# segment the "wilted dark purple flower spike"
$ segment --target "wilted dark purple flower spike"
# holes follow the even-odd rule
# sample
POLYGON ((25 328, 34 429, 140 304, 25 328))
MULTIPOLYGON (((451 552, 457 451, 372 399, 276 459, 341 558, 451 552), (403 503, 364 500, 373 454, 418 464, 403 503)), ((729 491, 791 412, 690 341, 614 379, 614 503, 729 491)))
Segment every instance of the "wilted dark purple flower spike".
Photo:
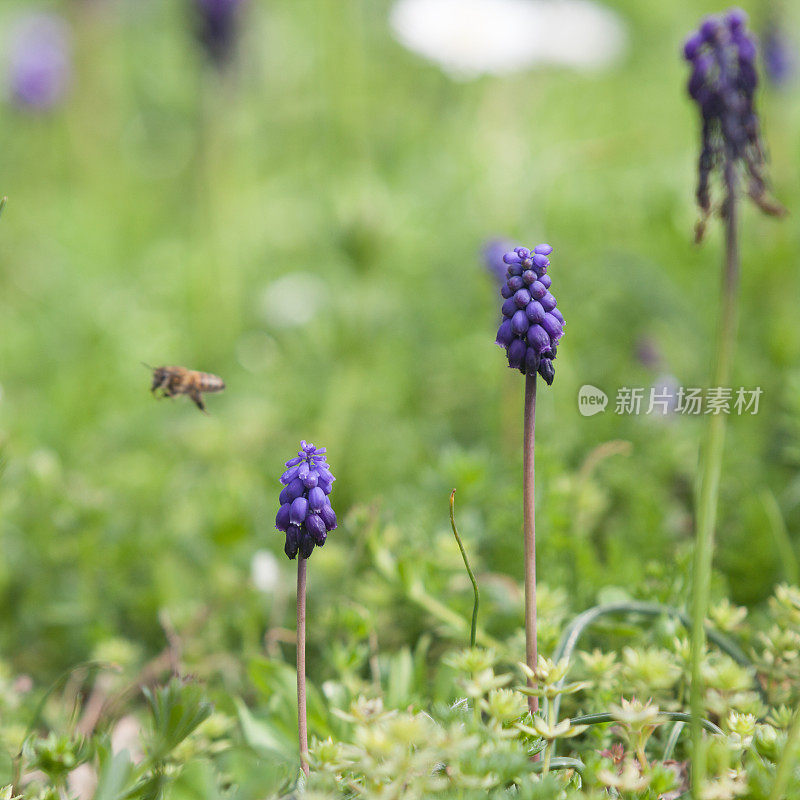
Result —
POLYGON ((303 441, 297 456, 286 462, 287 469, 280 478, 283 488, 279 496, 281 504, 276 516, 275 527, 286 534, 285 553, 292 560, 299 554, 302 559, 308 559, 315 546, 324 546, 328 532, 336 528, 337 521, 329 499, 334 478, 327 464, 324 448, 317 448, 303 441))
POLYGON ((66 93, 71 77, 71 63, 69 30, 64 20, 55 14, 38 13, 20 18, 10 30, 10 51, 7 80, 12 98, 17 105, 36 110, 48 110, 59 104, 66 93))
POLYGON ((504 261, 507 266, 506 278, 500 291, 504 300, 502 307, 503 320, 497 334, 496 343, 506 350, 509 366, 518 370, 523 374, 532 376, 538 373, 548 385, 552 384, 555 374, 553 361, 556 357, 557 346, 563 334, 564 319, 557 307, 555 298, 550 292, 551 280, 547 272, 550 262, 548 257, 554 250, 549 244, 541 244, 532 249, 518 247, 504 255, 504 261))
POLYGON ((238 11, 244 0, 193 0, 197 10, 198 18, 198 38, 212 61, 218 66, 222 66, 229 60, 236 41, 238 11))
POLYGON ((776 215, 784 213, 782 208, 766 196, 765 157, 758 116, 755 110, 754 97, 758 81, 756 69, 756 45, 746 26, 747 15, 739 9, 732 9, 723 15, 706 18, 698 30, 690 35, 684 45, 684 58, 693 65, 687 88, 692 99, 697 103, 702 118, 702 144, 698 167, 697 200, 702 216, 697 228, 697 241, 702 238, 707 220, 712 210, 710 184, 713 174, 720 173, 726 193, 721 206, 723 216, 736 191, 736 175, 738 170, 746 177, 748 194, 765 213, 776 215))

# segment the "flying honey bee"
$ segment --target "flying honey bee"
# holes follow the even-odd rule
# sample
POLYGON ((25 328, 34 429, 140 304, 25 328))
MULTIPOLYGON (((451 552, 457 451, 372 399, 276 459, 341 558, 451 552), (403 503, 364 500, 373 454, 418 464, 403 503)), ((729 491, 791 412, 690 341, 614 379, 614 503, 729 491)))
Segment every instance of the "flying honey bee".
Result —
POLYGON ((202 412, 207 413, 203 400, 202 393, 210 393, 219 392, 225 389, 224 381, 218 375, 192 370, 178 366, 170 366, 152 367, 145 365, 153 372, 151 390, 152 394, 161 389, 161 397, 172 397, 183 394, 189 396, 202 412))

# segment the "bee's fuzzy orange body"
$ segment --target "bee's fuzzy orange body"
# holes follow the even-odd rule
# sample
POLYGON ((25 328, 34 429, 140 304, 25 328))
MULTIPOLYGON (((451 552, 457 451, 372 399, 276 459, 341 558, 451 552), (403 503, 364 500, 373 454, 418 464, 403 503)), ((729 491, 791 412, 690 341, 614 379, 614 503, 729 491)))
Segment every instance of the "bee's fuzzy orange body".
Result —
POLYGON ((210 393, 219 392, 225 389, 225 383, 219 376, 178 366, 163 366, 154 368, 151 392, 162 391, 161 396, 172 397, 183 394, 188 395, 201 411, 206 412, 203 400, 202 393, 210 393))

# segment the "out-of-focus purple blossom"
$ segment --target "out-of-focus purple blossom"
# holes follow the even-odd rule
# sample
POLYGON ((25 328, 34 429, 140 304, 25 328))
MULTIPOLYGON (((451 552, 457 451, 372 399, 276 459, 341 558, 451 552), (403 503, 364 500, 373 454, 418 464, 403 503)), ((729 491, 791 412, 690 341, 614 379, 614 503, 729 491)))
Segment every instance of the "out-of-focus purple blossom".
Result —
POLYGON ((505 283, 507 275, 507 265, 503 259, 504 255, 512 249, 513 244, 510 240, 496 238, 488 241, 483 247, 482 252, 484 263, 487 270, 494 278, 499 286, 505 283))
POLYGON ((191 0, 196 8, 198 20, 198 38, 214 64, 221 67, 229 60, 236 42, 239 11, 245 0, 191 0))
POLYGON ((733 9, 722 15, 706 17, 698 30, 689 36, 684 45, 684 58, 693 65, 687 88, 690 95, 699 108, 702 121, 702 144, 698 167, 697 201, 703 216, 697 230, 698 240, 703 236, 706 221, 712 210, 710 186, 712 174, 720 172, 727 193, 726 202, 734 196, 737 168, 746 175, 748 193, 762 210, 771 214, 782 213, 782 209, 767 198, 765 176, 765 159, 758 115, 755 110, 754 97, 758 81, 756 66, 756 44, 746 27, 747 15, 739 9, 733 9))
POLYGON ((327 465, 325 448, 317 448, 312 444, 302 441, 298 456, 286 462, 286 470, 279 479, 284 488, 279 495, 280 507, 276 516, 275 527, 286 534, 285 553, 292 560, 299 554, 304 560, 310 556, 315 546, 324 546, 328 532, 336 528, 337 524, 336 516, 331 506, 329 496, 335 479, 327 465))
POLYGON ((505 349, 509 365, 527 375, 540 374, 549 386, 554 378, 554 367, 552 362, 556 358, 557 346, 563 334, 564 318, 556 307, 556 300, 550 292, 551 279, 547 272, 550 262, 548 257, 554 250, 549 244, 541 244, 532 249, 518 247, 504 255, 504 261, 507 266, 506 279, 500 292, 504 300, 502 307, 503 320, 497 334, 496 343, 505 349))
POLYGON ((762 38, 762 58, 766 74, 772 84, 779 87, 785 86, 794 75, 796 59, 795 51, 789 39, 775 22, 771 22, 768 26, 762 38))
POLYGON ((37 110, 51 109, 63 100, 71 79, 72 71, 69 27, 61 17, 50 13, 37 13, 22 17, 15 22, 9 33, 10 46, 7 67, 7 87, 12 100, 19 106, 37 110))

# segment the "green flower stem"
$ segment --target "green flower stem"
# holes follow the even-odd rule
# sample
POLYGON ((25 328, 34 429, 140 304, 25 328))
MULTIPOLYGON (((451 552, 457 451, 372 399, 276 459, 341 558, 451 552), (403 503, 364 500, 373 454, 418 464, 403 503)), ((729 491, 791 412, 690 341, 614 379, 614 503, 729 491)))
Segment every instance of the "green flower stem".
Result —
MULTIPOLYGON (((544 758, 543 774, 547 774, 549 771, 556 740, 551 740, 547 742, 547 746, 544 758)), ((551 699, 547 701, 547 709, 548 725, 551 730, 556 726, 556 719, 554 705, 551 699)))
POLYGON ((479 592, 477 583, 469 562, 464 546, 457 530, 454 514, 454 501, 456 489, 453 489, 450 498, 450 519, 453 533, 459 548, 466 569, 473 588, 474 598, 470 635, 470 645, 473 649, 476 644, 477 621, 479 606, 479 592))
MULTIPOLYGON (((726 429, 726 414, 712 414, 709 418, 706 442, 701 464, 700 486, 696 520, 696 539, 693 570, 691 648, 691 680, 690 695, 692 746, 692 796, 699 799, 705 777, 706 764, 700 720, 703 709, 704 685, 702 674, 702 663, 706 646, 705 623, 708 607, 720 480, 726 429)), ((713 374, 714 385, 723 387, 729 385, 736 334, 738 285, 739 281, 739 258, 737 242, 736 174, 733 161, 729 156, 725 166, 725 182, 727 189, 725 216, 726 249, 722 283, 722 304, 713 374)))
MULTIPOLYGON (((535 670, 537 665, 537 622, 536 589, 535 528, 535 461, 534 457, 535 439, 536 374, 526 375, 525 392, 523 448, 523 527, 525 550, 525 618, 526 640, 526 662, 530 670, 535 670)), ((528 699, 530 713, 535 714, 538 710, 538 697, 532 694, 528 699)), ((527 684, 532 688, 536 688, 533 679, 529 678, 527 684)))
POLYGON ((301 768, 307 777, 309 773, 309 762, 307 724, 305 657, 306 622, 306 582, 307 560, 298 555, 297 592, 297 686, 298 708, 298 732, 301 768))

